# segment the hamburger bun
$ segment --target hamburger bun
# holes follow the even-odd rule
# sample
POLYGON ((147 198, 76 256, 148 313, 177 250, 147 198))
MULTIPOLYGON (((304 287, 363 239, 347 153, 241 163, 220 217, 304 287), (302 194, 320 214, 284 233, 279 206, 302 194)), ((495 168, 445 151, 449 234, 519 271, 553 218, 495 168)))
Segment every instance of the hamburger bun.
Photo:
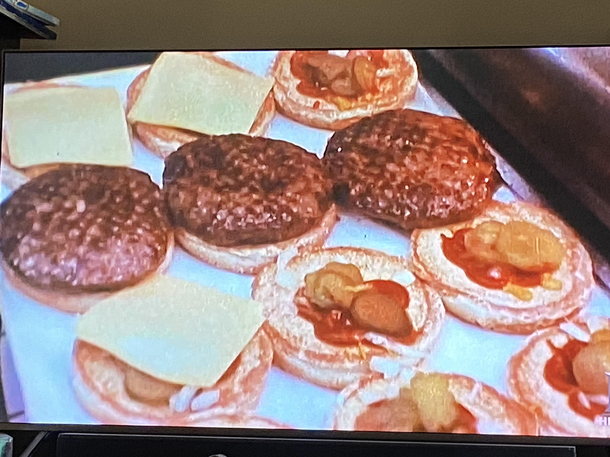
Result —
MULTIPOLYGON (((291 60, 297 51, 280 51, 274 64, 273 72, 276 82, 273 91, 278 109, 281 113, 298 122, 312 127, 331 130, 343 129, 361 119, 383 111, 402 108, 413 98, 417 87, 418 73, 416 65, 409 51, 403 50, 385 50, 381 51, 387 67, 377 69, 376 79, 377 91, 349 99, 350 104, 349 108, 340 109, 337 105, 323 96, 306 95, 300 92, 298 88, 301 81, 293 72, 291 68, 291 60)), ((349 56, 367 56, 376 51, 353 50, 348 52, 349 56)))
POLYGON ((307 274, 321 269, 330 262, 349 263, 358 267, 365 281, 377 279, 398 279, 409 275, 406 260, 376 251, 364 249, 342 247, 325 249, 318 248, 303 252, 289 260, 285 265, 270 264, 256 276, 253 286, 253 299, 263 304, 267 318, 264 327, 273 342, 275 353, 275 362, 284 370, 303 379, 331 389, 340 389, 376 371, 394 370, 401 366, 412 366, 418 364, 432 349, 438 337, 445 316, 440 297, 423 283, 416 280, 405 287, 410 297, 409 305, 406 311, 414 329, 414 339, 411 344, 403 344, 387 336, 372 332, 366 337, 375 341, 375 346, 353 345, 341 346, 328 344, 317 337, 312 323, 299 315, 294 297, 304 285, 304 279, 307 274))
POLYGON ((508 385, 511 396, 520 403, 536 414, 540 423, 542 433, 548 435, 610 438, 610 431, 606 425, 597 424, 589 418, 577 413, 571 408, 568 395, 557 390, 548 382, 544 374, 545 368, 553 353, 551 345, 557 348, 563 348, 569 341, 582 341, 582 336, 589 337, 593 330, 610 329, 609 319, 601 318, 595 319, 597 328, 591 329, 577 318, 575 323, 565 323, 560 326, 538 331, 530 336, 519 351, 513 355, 509 362, 508 369, 508 385), (577 326, 576 332, 572 329, 577 326))
POLYGON ((128 393, 125 387, 124 378, 125 363, 114 357, 109 353, 93 345, 77 340, 73 354, 73 387, 79 402, 91 415, 105 424, 179 426, 203 426, 270 427, 276 424, 260 419, 247 421, 243 419, 254 412, 263 390, 268 372, 272 362, 273 350, 269 338, 260 330, 242 352, 222 378, 212 387, 198 389, 197 396, 205 395, 213 399, 209 405, 197 411, 175 412, 170 405, 154 405, 135 400, 128 393))
POLYGON ((0 207, 0 247, 3 269, 8 280, 17 290, 39 302, 67 312, 82 313, 98 301, 119 290, 141 283, 167 268, 173 251, 174 238, 160 189, 145 173, 128 168, 91 165, 65 165, 31 180, 16 190, 0 207))
MULTIPOLYGON (((133 122, 132 129, 135 137, 149 150, 163 159, 182 146, 198 139, 201 135, 196 132, 166 126, 149 124, 141 122, 133 122)), ((266 132, 275 114, 275 105, 272 92, 270 92, 263 104, 249 132, 250 135, 261 136, 266 132)), ((140 95, 150 71, 150 67, 137 76, 127 89, 127 96, 126 111, 128 114, 140 95)), ((244 69, 209 52, 195 52, 194 54, 213 60, 235 70, 247 73, 244 69)))
POLYGON ((219 136, 202 135, 197 141, 186 144, 167 158, 163 177, 165 194, 178 242, 195 257, 216 267, 242 274, 254 274, 267 264, 274 261, 282 252, 298 250, 310 246, 321 246, 328 236, 337 219, 336 210, 330 199, 330 183, 318 158, 297 146, 283 141, 235 134, 219 136))
POLYGON ((424 230, 415 230, 412 234, 412 264, 416 275, 440 293, 447 309, 460 318, 488 329, 500 332, 526 334, 552 325, 581 310, 588 302, 594 286, 591 259, 574 232, 554 215, 536 206, 522 202, 506 203, 493 202, 478 216, 471 221, 446 227, 424 230), (459 229, 475 227, 485 221, 497 221, 503 223, 511 221, 526 221, 551 232, 558 238, 565 249, 565 254, 558 270, 553 273, 553 278, 561 282, 561 290, 549 290, 539 286, 530 288, 532 299, 526 301, 502 289, 492 289, 484 287, 470 280, 463 270, 445 257, 442 247, 442 235, 452 237, 459 229))
MULTIPOLYGON (((503 396, 491 387, 466 376, 454 374, 442 374, 448 381, 450 391, 453 395, 457 403, 467 410, 476 420, 478 434, 512 435, 538 435, 538 427, 535 417, 524 408, 515 402, 503 396)), ((410 381, 413 373, 405 372, 399 376, 387 379, 379 377, 372 377, 361 380, 349 386, 340 393, 338 404, 332 418, 332 429, 337 430, 359 430, 356 426, 357 419, 373 404, 386 400, 396 398, 400 389, 410 386, 410 381)), ((375 431, 388 431, 381 425, 375 431)))

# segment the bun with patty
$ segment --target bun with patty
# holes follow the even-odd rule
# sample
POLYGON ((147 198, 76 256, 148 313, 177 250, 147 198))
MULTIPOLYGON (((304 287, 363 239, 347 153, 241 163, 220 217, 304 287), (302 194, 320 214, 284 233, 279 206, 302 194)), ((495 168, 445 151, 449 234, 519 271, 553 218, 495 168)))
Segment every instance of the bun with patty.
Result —
POLYGON ((361 120, 342 130, 335 132, 328 142, 323 160, 332 180, 335 200, 345 209, 408 230, 419 228, 441 226, 470 219, 484 208, 491 198, 496 187, 496 171, 494 159, 480 135, 463 120, 413 110, 405 109, 385 112, 361 120))
POLYGON ((330 199, 331 184, 318 158, 296 145, 282 141, 236 134, 217 136, 203 135, 200 139, 182 147, 167 158, 163 177, 165 194, 177 239, 184 248, 196 257, 217 267, 243 274, 256 273, 265 265, 276 260, 282 252, 298 250, 308 246, 322 246, 336 221, 336 210, 330 199))
POLYGON ((65 165, 31 180, 16 190, 0 205, 0 247, 3 269, 8 280, 15 288, 37 301, 67 312, 82 313, 99 300, 122 289, 136 285, 165 270, 171 259, 174 243, 174 237, 161 191, 145 173, 130 168, 89 165, 65 165))

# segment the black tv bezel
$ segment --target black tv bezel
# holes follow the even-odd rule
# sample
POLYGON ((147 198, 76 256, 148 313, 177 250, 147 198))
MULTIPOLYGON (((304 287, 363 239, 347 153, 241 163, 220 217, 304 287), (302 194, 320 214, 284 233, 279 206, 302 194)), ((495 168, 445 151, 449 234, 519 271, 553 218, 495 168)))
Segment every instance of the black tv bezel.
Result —
MULTIPOLYGON (((571 436, 549 436, 421 433, 340 431, 329 430, 193 427, 112 425, 25 423, 0 422, 0 430, 8 432, 16 431, 58 432, 91 434, 161 436, 194 436, 224 438, 293 439, 298 440, 309 439, 333 441, 349 441, 372 442, 390 444, 410 442, 417 443, 433 442, 444 443, 510 445, 587 446, 610 446, 610 438, 602 438, 571 436)), ((283 46, 279 47, 225 48, 220 49, 204 48, 140 49, 108 49, 86 50, 71 49, 53 50, 3 50, 0 54, 1 59, 0 72, 0 107, 3 106, 5 67, 5 54, 106 53, 158 53, 171 51, 184 52, 202 51, 213 52, 233 51, 238 52, 280 50, 309 50, 348 49, 340 47, 283 46)), ((486 49, 522 49, 606 47, 610 45, 605 43, 582 45, 549 44, 521 46, 517 45, 497 46, 443 46, 439 47, 405 46, 353 46, 349 49, 397 49, 401 48, 417 51, 435 50, 486 49)), ((461 94, 461 99, 454 101, 462 106, 463 110, 455 106, 456 110, 495 147, 494 142, 489 140, 488 136, 500 136, 506 140, 510 134, 497 125, 485 126, 478 122, 472 122, 468 115, 463 114, 464 108, 472 116, 481 116, 487 111, 472 99, 474 111, 464 105, 466 94, 461 94)), ((587 223, 597 218, 588 211, 576 197, 563 188, 562 192, 572 201, 577 200, 577 211, 587 215, 586 219, 587 223)), ((544 173, 543 181, 553 183, 553 190, 562 188, 561 183, 548 173, 544 173)), ((521 155, 519 167, 524 167, 527 163, 537 165, 536 160, 529 157, 525 159, 521 155)), ((596 249, 602 248, 604 239, 598 238, 594 240, 589 240, 596 249)), ((513 139, 508 146, 517 151, 524 148, 513 139)), ((610 249, 600 249, 601 253, 610 261, 610 249)), ((0 125, 2 125, 3 110, 0 108, 0 125)), ((604 232, 609 229, 599 222, 600 226, 604 232)), ((0 129, 0 142, 2 138, 2 129, 0 129)), ((517 172, 521 175, 521 170, 517 167, 517 172)), ((570 217, 572 226, 574 217, 570 217)))

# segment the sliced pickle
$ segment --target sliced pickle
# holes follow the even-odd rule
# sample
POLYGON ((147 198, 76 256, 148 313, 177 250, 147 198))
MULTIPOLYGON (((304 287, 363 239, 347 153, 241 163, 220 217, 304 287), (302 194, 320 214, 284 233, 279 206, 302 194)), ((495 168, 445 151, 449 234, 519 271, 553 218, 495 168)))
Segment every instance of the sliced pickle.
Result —
POLYGON ((328 53, 311 53, 307 59, 307 64, 314 68, 314 77, 315 81, 325 86, 329 85, 336 79, 341 76, 349 75, 351 64, 350 60, 345 58, 328 53))
POLYGON ((395 301, 386 295, 371 290, 360 293, 355 298, 351 307, 351 314, 355 321, 362 326, 379 332, 385 334, 395 336, 407 336, 412 330, 412 325, 404 309, 395 301))
POLYGON ((459 418, 459 406, 454 396, 449 389, 449 383, 447 379, 439 374, 431 374, 417 373, 411 381, 411 390, 414 401, 417 405, 421 420, 426 430, 430 432, 449 431, 459 418))
POLYGON ((533 293, 530 289, 513 284, 510 283, 505 286, 503 290, 508 293, 523 301, 531 301, 533 298, 533 293))
POLYGON ((367 58, 363 56, 356 56, 353 61, 353 72, 354 78, 359 87, 365 92, 369 92, 375 89, 376 72, 377 70, 376 66, 367 58))
POLYGON ((329 87, 334 93, 340 96, 348 97, 352 97, 358 95, 357 86, 355 88, 351 77, 347 76, 347 77, 338 78, 331 82, 329 87))
POLYGON ((610 341, 601 341, 589 345, 583 348, 572 361, 572 368, 574 376, 581 390, 588 394, 603 395, 607 395, 608 391, 608 379, 605 372, 610 372, 610 341))
POLYGON ((488 221, 478 225, 466 233, 464 241, 466 250, 471 254, 479 258, 492 261, 502 261, 502 256, 495 249, 495 245, 504 226, 502 223, 494 221, 488 221))
POLYGON ((351 305, 355 295, 354 287, 362 284, 362 277, 358 269, 354 266, 344 265, 334 262, 319 270, 305 276, 305 296, 314 304, 321 308, 336 308, 349 309, 351 305))
POLYGON ((558 269, 565 255, 565 249, 558 238, 551 232, 528 222, 520 221, 510 221, 502 229, 497 240, 495 249, 503 256, 506 262, 524 271, 537 272, 554 271, 558 269))
POLYGON ((181 386, 163 381, 148 375, 140 371, 130 367, 126 367, 124 371, 124 382, 125 388, 129 396, 135 400, 154 405, 164 405, 169 403, 171 396, 180 391, 181 386))

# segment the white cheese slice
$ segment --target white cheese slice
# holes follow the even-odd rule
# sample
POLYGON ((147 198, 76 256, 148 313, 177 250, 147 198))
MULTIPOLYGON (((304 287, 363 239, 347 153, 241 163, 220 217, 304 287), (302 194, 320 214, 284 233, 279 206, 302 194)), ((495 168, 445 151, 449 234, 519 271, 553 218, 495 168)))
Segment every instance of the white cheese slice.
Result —
POLYGON ((136 369, 167 382, 184 385, 211 387, 217 382, 255 334, 264 321, 262 305, 254 301, 224 294, 214 289, 171 277, 160 277, 141 286, 126 290, 102 301, 81 317, 77 325, 77 338, 107 351, 136 369))
POLYGON ((261 108, 273 85, 273 79, 261 77, 245 71, 229 67, 211 58, 199 54, 170 52, 161 55, 153 65, 140 94, 128 115, 129 121, 179 128, 212 135, 235 133, 248 134, 261 108))
POLYGON ((51 87, 16 92, 7 96, 4 105, 4 121, 6 130, 9 158, 12 165, 19 168, 56 163, 83 163, 116 166, 128 166, 132 164, 133 156, 128 127, 123 106, 118 93, 112 88, 51 87))

